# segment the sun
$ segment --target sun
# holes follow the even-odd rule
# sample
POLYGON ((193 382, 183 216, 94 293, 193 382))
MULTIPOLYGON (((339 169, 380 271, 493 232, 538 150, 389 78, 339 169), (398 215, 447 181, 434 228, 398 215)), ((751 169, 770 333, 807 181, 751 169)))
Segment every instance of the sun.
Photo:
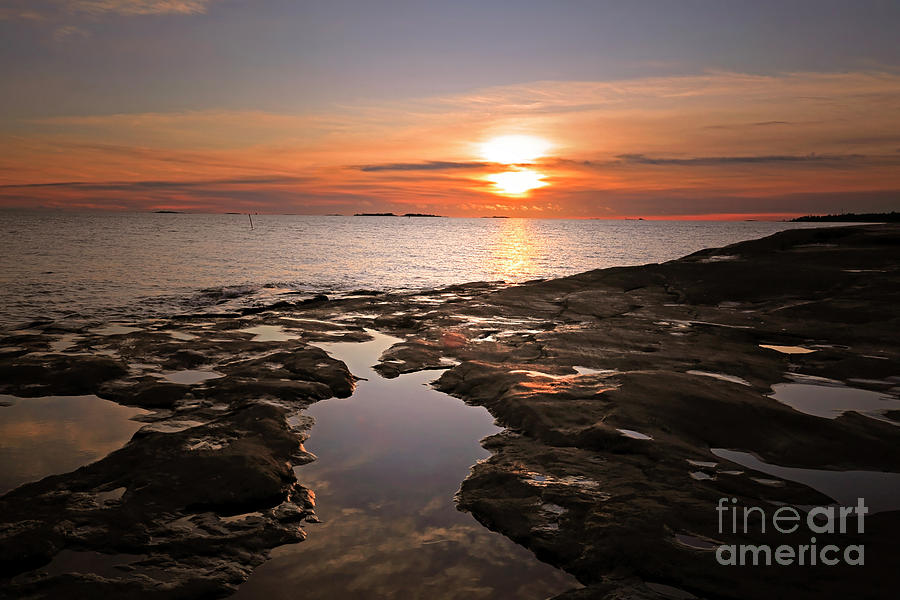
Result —
POLYGON ((522 169, 520 170, 503 172, 486 176, 487 180, 492 182, 496 188, 496 193, 513 196, 516 195, 521 195, 531 190, 548 185, 543 179, 545 175, 529 169, 522 169))
POLYGON ((481 145, 481 155, 483 159, 489 162, 505 164, 524 164, 533 162, 537 159, 543 157, 552 146, 550 142, 538 137, 526 135, 508 135, 491 138, 481 145))
POLYGON ((545 156, 552 146, 550 142, 542 138, 528 135, 505 135, 492 138, 481 144, 481 156, 485 161, 511 166, 511 170, 499 173, 490 174, 483 177, 494 184, 493 193, 509 196, 517 196, 524 195, 531 190, 549 185, 544 179, 545 175, 528 168, 523 168, 518 166, 532 163, 545 156))

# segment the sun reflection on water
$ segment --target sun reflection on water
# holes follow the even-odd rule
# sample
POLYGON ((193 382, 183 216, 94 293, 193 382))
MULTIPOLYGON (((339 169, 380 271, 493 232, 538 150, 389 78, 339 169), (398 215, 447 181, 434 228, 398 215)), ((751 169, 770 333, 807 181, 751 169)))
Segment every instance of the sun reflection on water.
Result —
POLYGON ((535 267, 534 263, 536 258, 542 251, 543 243, 534 230, 534 224, 526 219, 503 219, 491 241, 488 267, 500 279, 511 281, 519 281, 534 271, 535 267))

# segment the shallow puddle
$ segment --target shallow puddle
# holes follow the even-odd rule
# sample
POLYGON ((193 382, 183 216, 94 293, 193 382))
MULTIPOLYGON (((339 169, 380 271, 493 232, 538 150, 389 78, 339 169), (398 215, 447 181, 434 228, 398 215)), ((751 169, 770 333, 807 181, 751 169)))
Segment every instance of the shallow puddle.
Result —
POLYGON ((675 537, 677 543, 692 549, 704 551, 716 549, 721 543, 702 537, 686 534, 676 534, 675 537))
POLYGON ((708 377, 728 382, 748 386, 752 385, 749 382, 742 378, 735 376, 720 373, 695 370, 689 370, 685 372, 688 374, 708 377))
POLYGON ((150 411, 119 405, 92 395, 82 396, 56 396, 33 398, 22 398, 0 395, 0 405, 10 401, 13 405, 0 407, 0 493, 4 493, 27 482, 37 481, 51 474, 66 473, 96 460, 123 446, 143 424, 130 419, 150 411))
POLYGON ((622 429, 620 428, 616 430, 626 437, 639 440, 653 440, 652 436, 636 431, 628 429, 622 429))
POLYGON ((160 373, 159 376, 168 381, 174 383, 186 385, 195 385, 211 379, 219 378, 224 376, 223 374, 208 370, 193 370, 189 369, 187 370, 169 371, 160 373))
POLYGON ((180 341, 189 341, 197 339, 197 335, 185 332, 179 331, 169 331, 165 333, 167 333, 174 339, 180 341))
POLYGON ((839 383, 826 384, 800 383, 779 383, 773 385, 770 397, 800 412, 820 417, 833 419, 848 411, 855 411, 870 417, 891 422, 883 416, 884 411, 900 409, 900 399, 893 396, 873 391, 845 386, 839 383))
POLYGON ((531 378, 542 378, 556 380, 569 380, 577 377, 590 376, 601 376, 605 377, 619 373, 619 371, 607 369, 594 369, 577 366, 571 367, 576 371, 575 375, 568 374, 564 375, 556 375, 535 370, 518 369, 509 371, 510 374, 524 374, 531 378))
POLYGON ((283 326, 277 325, 260 325, 252 327, 236 330, 239 332, 255 334, 251 341, 258 342, 287 341, 300 338, 299 334, 295 332, 288 332, 283 326))
POLYGON ((115 502, 119 501, 127 490, 125 487, 119 487, 107 491, 96 493, 96 501, 101 504, 115 502))
POLYGON ((171 433, 183 431, 195 427, 205 425, 206 421, 192 420, 179 420, 174 419, 155 422, 143 426, 142 431, 147 432, 152 431, 162 433, 171 433))
POLYGON ((471 515, 458 511, 452 498, 474 463, 489 456, 477 441, 500 430, 484 408, 469 406, 426 385, 440 374, 433 371, 406 374, 394 379, 384 379, 371 369, 383 351, 400 340, 375 332, 372 342, 321 344, 330 354, 344 361, 355 375, 363 378, 352 398, 325 400, 306 411, 317 420, 306 446, 319 460, 295 469, 299 480, 317 494, 317 514, 323 523, 305 525, 309 535, 303 543, 277 548, 240 588, 235 598, 293 599, 299 594, 305 599, 406 598, 482 598, 543 599, 579 585, 574 578, 537 560, 530 552, 501 535, 483 528, 471 515))
POLYGON ((533 370, 516 369, 508 372, 511 374, 524 374, 529 377, 536 378, 544 378, 557 380, 568 379, 574 376, 570 375, 556 375, 539 371, 533 370))
POLYGON ((816 352, 816 350, 797 346, 770 345, 764 344, 760 344, 759 347, 776 351, 785 354, 806 354, 816 352))
POLYGON ((333 327, 335 326, 335 322, 331 321, 309 318, 305 318, 289 316, 280 316, 280 319, 295 322, 296 322, 327 325, 333 327))
POLYGON ((62 352, 74 346, 79 340, 84 337, 79 334, 63 334, 57 339, 49 343, 50 352, 62 352))
POLYGON ((573 368, 579 376, 583 376, 600 375, 604 376, 613 375, 619 373, 619 371, 611 369, 599 369, 591 368, 580 366, 573 366, 573 368))
POLYGON ((704 263, 710 263, 721 262, 734 261, 740 258, 738 255, 712 255, 701 259, 700 258, 699 262, 704 263))
MULTIPOLYGON (((124 554, 107 554, 91 551, 66 550, 59 551, 50 563, 36 570, 45 573, 49 576, 54 576, 71 573, 90 574, 106 578, 120 578, 124 573, 123 567, 137 561, 145 559, 146 555, 124 554)), ((20 576, 20 579, 27 579, 28 575, 20 576)))
MULTIPOLYGON (((900 509, 900 473, 855 470, 841 471, 789 467, 766 463, 750 453, 719 448, 710 450, 715 455, 750 469, 806 485, 826 495, 845 506, 856 505, 858 497, 864 498, 870 514, 880 512, 900 509)), ((761 480, 766 483, 774 480, 761 480)))

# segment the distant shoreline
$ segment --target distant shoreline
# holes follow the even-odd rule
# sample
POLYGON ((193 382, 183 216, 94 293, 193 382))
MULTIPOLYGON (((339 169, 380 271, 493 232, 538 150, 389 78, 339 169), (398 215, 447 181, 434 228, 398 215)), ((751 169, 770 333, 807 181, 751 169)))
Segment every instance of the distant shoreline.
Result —
POLYGON ((835 222, 858 223, 891 223, 900 222, 900 212, 893 211, 889 213, 849 213, 822 215, 808 215, 791 219, 790 222, 835 222))
POLYGON ((417 217, 440 218, 446 218, 441 215, 418 213, 407 213, 400 215, 390 212, 385 213, 356 213, 352 216, 361 217, 373 217, 371 216, 380 217, 417 217))

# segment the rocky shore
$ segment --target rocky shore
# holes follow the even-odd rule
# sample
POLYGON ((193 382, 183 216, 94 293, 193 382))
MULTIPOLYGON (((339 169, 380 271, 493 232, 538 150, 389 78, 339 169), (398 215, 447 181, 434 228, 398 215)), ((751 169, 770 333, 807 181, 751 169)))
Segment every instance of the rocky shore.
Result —
POLYGON ((808 485, 732 463, 721 450, 747 452, 769 465, 823 471, 899 472, 900 412, 846 411, 823 419, 771 398, 774 384, 805 381, 865 390, 896 399, 900 382, 900 225, 875 225, 786 231, 766 238, 699 252, 669 263, 608 269, 516 286, 480 282, 404 295, 363 291, 341 298, 292 299, 240 312, 187 315, 123 326, 35 320, 0 339, 0 392, 21 398, 87 394, 152 411, 128 445, 90 465, 19 487, 0 498, 0 596, 23 598, 116 596, 166 598, 224 597, 278 546, 303 540, 305 522, 315 520, 315 496, 291 468, 314 459, 302 446, 312 422, 301 411, 319 399, 350 396, 356 382, 346 366, 316 347, 316 343, 369 340, 368 328, 405 338, 383 354, 376 369, 385 377, 426 369, 446 369, 434 385, 440 390, 488 409, 505 431, 483 441, 493 456, 475 466, 458 493, 459 508, 578 578, 585 587, 563 594, 561 598, 803 598, 896 596, 900 489, 887 489, 896 506, 866 517, 866 531, 829 535, 836 545, 865 545, 864 566, 721 566, 714 555, 719 544, 809 544, 809 531, 790 534, 720 532, 716 508, 720 498, 734 498, 737 505, 767 507, 828 505, 832 499, 808 485), (65 571, 65 561, 74 555, 95 565, 90 573, 65 571))

